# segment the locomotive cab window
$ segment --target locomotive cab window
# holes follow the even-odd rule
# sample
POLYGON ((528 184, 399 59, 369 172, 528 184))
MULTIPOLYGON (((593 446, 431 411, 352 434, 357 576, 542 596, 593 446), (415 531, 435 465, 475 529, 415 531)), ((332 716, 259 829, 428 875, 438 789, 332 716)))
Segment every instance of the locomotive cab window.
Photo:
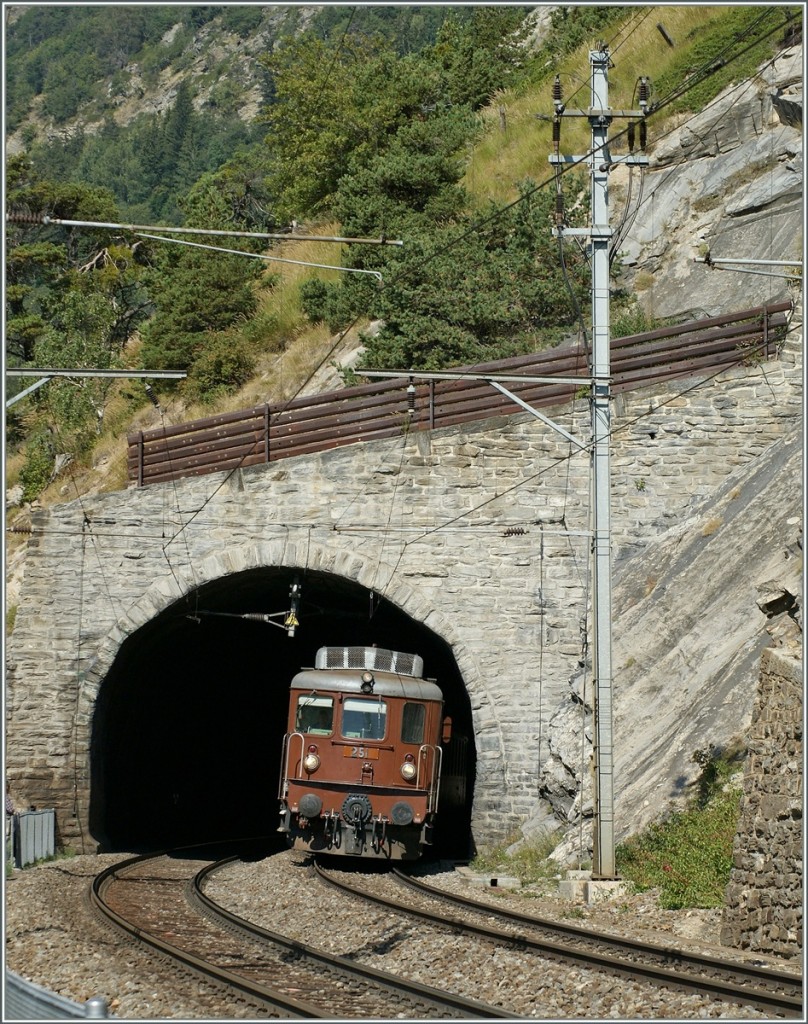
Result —
POLYGON ((346 697, 343 704, 342 725, 342 735, 347 738, 369 740, 378 740, 384 738, 386 731, 387 703, 380 700, 364 700, 350 697, 346 697))
POLYGON ((406 743, 423 744, 425 716, 425 706, 421 704, 405 703, 403 710, 401 740, 406 743))
POLYGON ((333 698, 309 694, 299 696, 298 701, 295 726, 297 731, 317 735, 330 735, 333 729, 333 698))

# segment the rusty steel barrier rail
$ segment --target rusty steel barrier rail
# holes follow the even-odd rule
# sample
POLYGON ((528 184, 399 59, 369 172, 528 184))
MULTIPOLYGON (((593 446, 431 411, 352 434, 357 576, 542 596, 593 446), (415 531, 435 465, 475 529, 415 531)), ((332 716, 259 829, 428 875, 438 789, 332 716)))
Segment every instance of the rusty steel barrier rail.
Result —
MULTIPOLYGON (((436 380, 415 384, 414 403, 407 402, 408 377, 402 377, 333 391, 273 405, 267 404, 128 435, 128 476, 137 486, 264 464, 287 457, 322 452, 349 444, 397 436, 405 432, 441 428, 519 412, 510 399, 481 380, 436 380)), ((612 340, 611 347, 613 394, 690 376, 713 373, 738 364, 772 358, 784 338, 793 304, 787 301, 612 340)), ((586 356, 580 349, 552 350, 461 368, 476 374, 525 374, 562 377, 585 372, 586 356)), ((509 389, 521 399, 536 406, 553 406, 575 398, 578 390, 571 384, 513 384, 509 389)))

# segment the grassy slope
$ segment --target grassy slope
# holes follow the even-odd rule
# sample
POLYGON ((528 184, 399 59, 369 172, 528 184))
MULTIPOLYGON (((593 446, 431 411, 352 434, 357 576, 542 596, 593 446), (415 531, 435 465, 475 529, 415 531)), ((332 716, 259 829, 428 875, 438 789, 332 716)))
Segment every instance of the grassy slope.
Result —
MULTIPOLYGON (((547 69, 542 81, 534 81, 515 90, 504 91, 484 112, 485 135, 471 153, 465 183, 480 202, 491 196, 504 201, 517 196, 516 183, 529 177, 538 182, 552 179, 547 157, 552 151, 550 116, 553 110, 551 91, 553 74, 558 73, 562 84, 562 98, 569 108, 587 109, 590 102, 589 62, 588 50, 598 42, 594 39, 552 68, 547 69), (500 108, 504 109, 506 129, 501 130, 500 108)), ((731 22, 733 7, 715 6, 637 8, 627 16, 622 28, 611 30, 609 41, 613 67, 609 73, 609 95, 613 109, 636 109, 636 84, 641 76, 650 77, 652 85, 682 60, 682 56, 710 31, 731 22), (676 45, 670 48, 657 27, 662 25, 676 45)), ((562 124, 561 152, 584 154, 589 149, 590 133, 586 118, 565 118, 562 124)), ((649 119, 649 146, 664 129, 658 117, 649 119)), ((619 131, 620 123, 615 121, 614 131, 619 131)))

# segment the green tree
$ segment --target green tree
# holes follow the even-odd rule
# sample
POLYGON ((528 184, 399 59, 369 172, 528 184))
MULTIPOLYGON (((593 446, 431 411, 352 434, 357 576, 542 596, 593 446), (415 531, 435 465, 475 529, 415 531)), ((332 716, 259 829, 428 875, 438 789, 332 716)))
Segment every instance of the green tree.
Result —
POLYGON ((167 263, 164 257, 157 262, 156 271, 162 279, 162 288, 154 289, 156 312, 142 331, 143 343, 140 354, 142 366, 153 369, 188 369, 204 349, 209 332, 223 331, 240 319, 251 316, 256 307, 256 299, 249 285, 249 259, 193 250, 180 253, 175 262, 167 263))
POLYGON ((266 140, 270 158, 270 184, 280 203, 280 216, 286 219, 327 209, 346 170, 358 168, 385 145, 385 141, 402 123, 422 113, 423 105, 436 102, 440 85, 436 68, 407 58, 398 60, 392 47, 382 39, 348 36, 332 46, 306 34, 264 60, 273 80, 277 98, 262 119, 269 129, 266 140))
MULTIPOLYGON (((385 322, 377 336, 368 340, 362 366, 412 366, 424 370, 482 362, 540 349, 558 339, 558 332, 575 324, 576 314, 551 236, 553 196, 527 182, 522 187, 522 200, 508 208, 493 203, 478 227, 469 217, 413 240, 395 260, 369 312, 385 322)), ((587 269, 583 260, 568 260, 569 281, 581 301, 586 287, 587 269)))
MULTIPOLYGON (((405 238, 408 244, 463 217, 467 201, 466 192, 459 183, 464 168, 455 154, 474 131, 474 121, 462 107, 413 118, 402 126, 383 151, 354 173, 343 176, 332 206, 347 235, 405 238)), ((376 305, 377 286, 366 276, 346 275, 341 282, 330 284, 314 281, 307 283, 301 293, 303 307, 310 319, 324 319, 332 329, 337 329, 376 305)), ((360 269, 380 270, 386 278, 399 265, 397 257, 388 249, 353 246, 347 256, 346 265, 360 269)))
MULTIPOLYGON (((115 310, 103 295, 73 290, 66 294, 60 306, 58 320, 47 328, 34 347, 37 365, 69 368, 86 367, 106 370, 113 366, 119 347, 114 337, 115 310)), ((48 383, 47 406, 59 425, 60 441, 73 452, 80 453, 88 448, 99 431, 112 381, 108 378, 64 378, 48 383)))
POLYGON ((433 53, 446 73, 447 97, 454 104, 464 104, 476 111, 491 98, 495 91, 510 84, 524 63, 524 18, 530 7, 474 7, 470 18, 449 17, 440 29, 433 53))
MULTIPOLYGON (((106 248, 109 237, 98 231, 27 222, 17 223, 16 215, 41 217, 45 215, 58 219, 111 221, 116 219, 117 210, 109 191, 84 185, 59 183, 42 179, 23 156, 10 158, 6 170, 8 208, 11 216, 6 235, 7 290, 6 297, 6 355, 17 361, 30 362, 38 339, 57 316, 65 295, 75 283, 74 272, 83 266, 94 265, 97 255, 106 248)), ((130 310, 121 306, 120 313, 126 320, 130 310)), ((120 293, 109 300, 120 303, 124 297, 120 293)))
POLYGON ((16 365, 32 361, 35 343, 45 330, 46 324, 43 314, 42 292, 54 287, 67 268, 67 260, 63 248, 51 242, 37 241, 15 245, 9 252, 6 261, 6 355, 16 365))

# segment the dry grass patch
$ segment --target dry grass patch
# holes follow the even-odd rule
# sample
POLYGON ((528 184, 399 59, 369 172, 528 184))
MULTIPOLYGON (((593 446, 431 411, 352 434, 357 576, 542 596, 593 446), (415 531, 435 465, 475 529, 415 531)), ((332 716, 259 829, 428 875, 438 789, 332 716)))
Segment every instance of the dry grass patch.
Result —
MULTIPOLYGON (((517 198, 517 184, 529 177, 538 182, 551 181, 554 173, 547 157, 553 152, 550 120, 553 110, 551 92, 553 76, 558 72, 562 85, 562 97, 569 109, 587 109, 590 103, 589 50, 599 42, 593 38, 573 54, 541 72, 541 80, 499 93, 481 115, 483 134, 469 160, 464 184, 480 203, 491 197, 505 202, 517 198), (504 107, 505 131, 501 130, 500 107, 504 107)), ((615 109, 637 109, 636 87, 641 76, 657 79, 678 59, 678 49, 668 45, 657 27, 660 22, 674 42, 682 43, 690 33, 704 28, 727 13, 726 6, 639 7, 627 16, 622 28, 610 31, 610 49, 614 63, 609 73, 610 104, 615 109)), ((567 154, 585 154, 589 149, 591 134, 587 119, 569 117, 562 120, 561 151, 567 154)), ((649 146, 667 130, 666 123, 657 119, 649 122, 649 146)), ((615 135, 626 128, 627 122, 614 121, 610 134, 615 135)), ((616 142, 615 152, 626 149, 625 143, 616 142)))

